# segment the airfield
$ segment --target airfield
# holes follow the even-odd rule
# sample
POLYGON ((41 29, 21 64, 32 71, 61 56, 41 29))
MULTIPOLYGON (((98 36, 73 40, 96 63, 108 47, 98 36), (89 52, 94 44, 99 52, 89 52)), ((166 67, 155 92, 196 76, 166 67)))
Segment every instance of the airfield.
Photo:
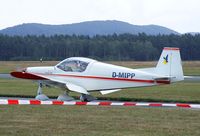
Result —
MULTIPOLYGON (((12 79, 0 78, 0 110, 1 108, 0 117, 1 124, 0 127, 0 135, 74 135, 78 136, 91 135, 107 135, 112 136, 131 135, 157 135, 161 136, 178 135, 187 135, 196 136, 200 135, 200 111, 198 107, 200 103, 200 82, 181 82, 176 84, 153 87, 128 89, 108 95, 102 96, 97 93, 93 94, 100 100, 89 104, 78 101, 66 102, 62 103, 55 100, 56 96, 62 93, 58 88, 44 88, 44 93, 48 95, 52 100, 45 102, 40 102, 33 100, 37 89, 37 83, 31 81, 16 79, 12 79), (196 105, 196 108, 188 107, 191 105, 196 105), (163 104, 168 104, 168 106, 163 106, 163 104)), ((54 65, 58 62, 1 62, 0 73, 8 73, 13 70, 29 66, 54 65)), ((200 62, 197 61, 193 62, 183 62, 185 76, 186 75, 200 75, 200 62)), ((135 68, 155 66, 156 62, 107 62, 110 63, 135 68)), ((70 95, 79 98, 78 94, 72 92, 70 95)))

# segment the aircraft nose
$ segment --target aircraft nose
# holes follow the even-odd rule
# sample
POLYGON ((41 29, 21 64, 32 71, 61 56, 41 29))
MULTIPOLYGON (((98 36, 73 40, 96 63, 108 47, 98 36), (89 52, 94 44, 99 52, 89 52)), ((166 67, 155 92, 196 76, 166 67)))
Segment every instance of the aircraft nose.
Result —
POLYGON ((26 72, 27 70, 27 68, 22 68, 21 67, 20 72, 26 72))
POLYGON ((28 68, 17 68, 16 70, 10 73, 10 75, 14 76, 12 77, 21 78, 25 78, 24 74, 25 76, 27 69, 28 68))
POLYGON ((25 68, 19 68, 15 70, 18 72, 26 72, 27 70, 26 66, 25 68))
POLYGON ((27 71, 27 68, 21 68, 23 69, 20 71, 25 72, 27 71))

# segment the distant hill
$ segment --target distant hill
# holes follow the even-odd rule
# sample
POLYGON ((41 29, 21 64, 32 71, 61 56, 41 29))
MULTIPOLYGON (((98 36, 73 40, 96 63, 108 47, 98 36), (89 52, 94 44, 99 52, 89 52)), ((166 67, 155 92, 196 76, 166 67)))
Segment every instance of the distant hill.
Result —
POLYGON ((52 25, 33 23, 29 23, 15 26, 0 30, 0 34, 5 34, 13 36, 14 35, 18 35, 22 36, 29 35, 44 35, 49 36, 57 34, 58 35, 62 34, 65 35, 74 35, 72 34, 79 35, 88 35, 93 36, 98 34, 99 35, 108 35, 116 33, 116 34, 129 33, 134 34, 143 33, 143 32, 147 34, 148 35, 155 35, 162 34, 166 35, 173 34, 179 34, 179 33, 175 31, 168 28, 156 25, 133 25, 125 22, 112 20, 114 21, 90 21, 78 23, 71 24, 57 25, 52 25))

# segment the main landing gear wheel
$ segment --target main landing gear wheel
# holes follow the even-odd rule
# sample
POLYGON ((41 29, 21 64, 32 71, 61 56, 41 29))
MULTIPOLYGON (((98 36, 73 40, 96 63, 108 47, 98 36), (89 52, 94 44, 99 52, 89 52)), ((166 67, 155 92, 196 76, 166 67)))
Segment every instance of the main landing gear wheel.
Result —
POLYGON ((74 100, 74 98, 69 96, 67 91, 65 91, 64 94, 59 95, 57 99, 57 100, 62 101, 70 101, 74 100))
POLYGON ((84 94, 83 93, 80 97, 80 100, 84 102, 88 102, 98 99, 90 95, 84 94))
POLYGON ((37 96, 34 98, 37 100, 46 101, 44 100, 49 100, 49 99, 46 95, 42 93, 42 85, 43 87, 42 83, 39 82, 39 84, 37 92, 37 96))

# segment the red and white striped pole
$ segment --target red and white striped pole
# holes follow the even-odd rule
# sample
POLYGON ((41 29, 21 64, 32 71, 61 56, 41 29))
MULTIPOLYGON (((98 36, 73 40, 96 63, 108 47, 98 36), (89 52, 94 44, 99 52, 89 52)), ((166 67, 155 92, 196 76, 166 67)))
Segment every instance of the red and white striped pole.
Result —
POLYGON ((89 102, 71 101, 64 101, 66 102, 54 100, 50 101, 46 101, 32 100, 26 100, 8 99, 0 99, 0 105, 69 105, 86 106, 130 106, 135 107, 133 106, 148 107, 173 107, 190 108, 196 108, 200 109, 200 104, 195 104, 177 103, 162 103, 144 102, 110 102, 106 101, 94 102, 89 102))

